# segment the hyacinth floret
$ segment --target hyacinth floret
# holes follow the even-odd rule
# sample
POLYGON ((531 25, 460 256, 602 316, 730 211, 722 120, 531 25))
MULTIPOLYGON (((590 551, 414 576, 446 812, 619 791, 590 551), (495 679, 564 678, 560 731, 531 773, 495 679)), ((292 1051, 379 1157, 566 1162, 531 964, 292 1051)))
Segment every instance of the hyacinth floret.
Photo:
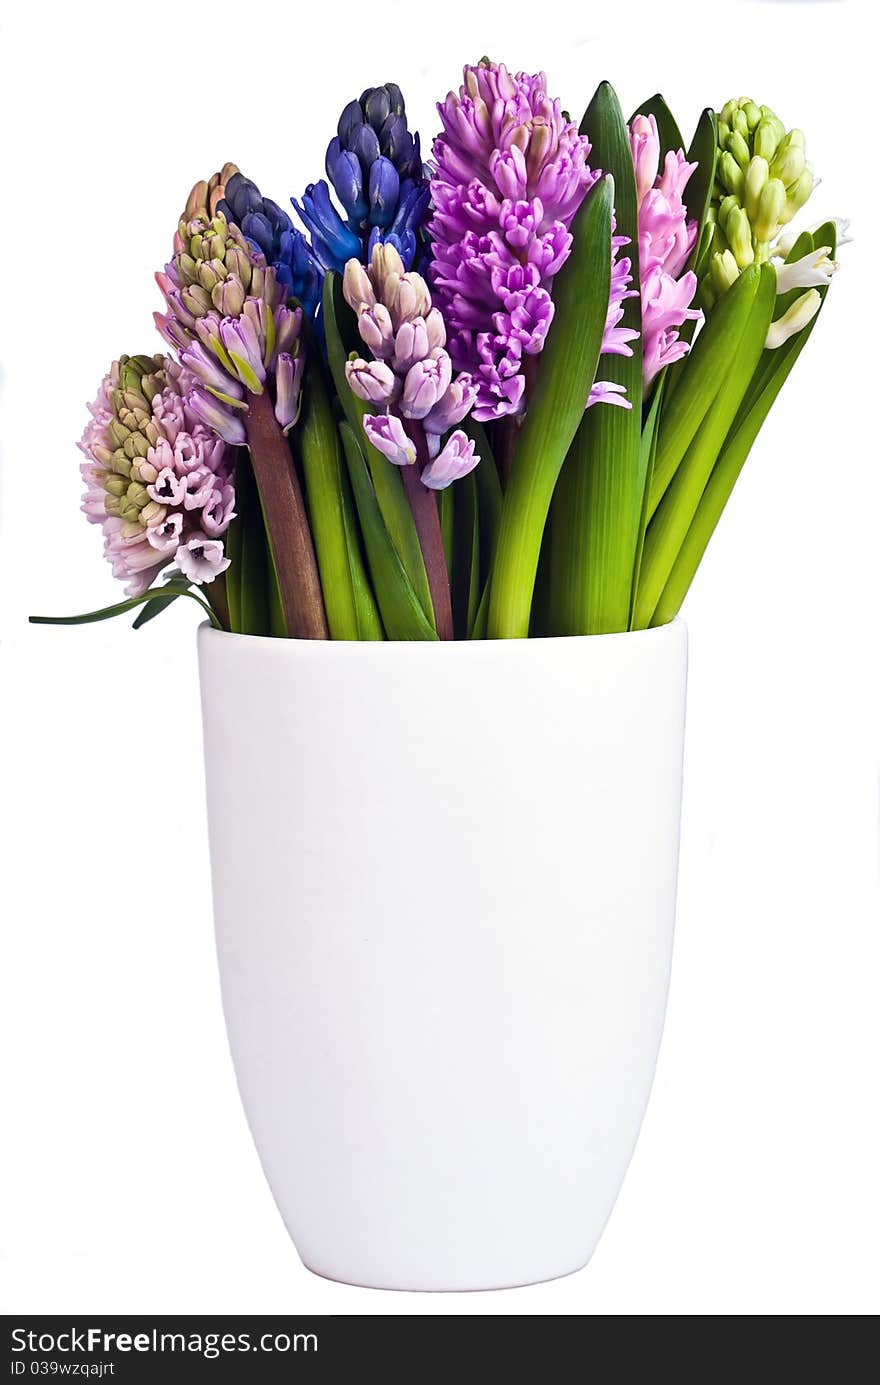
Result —
POLYGON ((193 584, 209 583, 229 566, 221 539, 235 513, 231 449, 201 421, 188 402, 193 382, 188 372, 167 356, 122 356, 113 362, 90 409, 91 416, 79 445, 86 458, 80 469, 86 487, 82 507, 90 522, 102 525, 105 556, 130 597, 146 592, 160 571, 173 562, 193 584))

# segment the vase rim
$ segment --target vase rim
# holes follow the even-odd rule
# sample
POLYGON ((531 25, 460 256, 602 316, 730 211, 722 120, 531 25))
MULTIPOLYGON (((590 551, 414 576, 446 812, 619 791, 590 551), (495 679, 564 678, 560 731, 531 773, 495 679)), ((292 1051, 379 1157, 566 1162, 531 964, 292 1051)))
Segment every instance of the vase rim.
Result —
MULTIPOLYGON (((371 657, 367 652, 394 646, 396 650, 450 651, 447 657, 469 657, 464 651, 472 651, 471 657, 485 657, 479 651, 507 649, 517 646, 532 649, 590 644, 595 647, 628 642, 656 643, 679 637, 685 632, 685 624, 680 616, 675 616, 669 623, 644 630, 573 636, 534 637, 499 640, 408 641, 392 640, 373 641, 288 639, 275 636, 257 636, 218 630, 205 620, 198 627, 199 640, 244 646, 276 648, 279 656, 283 650, 314 651, 314 657, 338 657, 328 651, 364 650, 364 657, 371 657)), ((414 653, 412 657, 425 657, 414 653)))

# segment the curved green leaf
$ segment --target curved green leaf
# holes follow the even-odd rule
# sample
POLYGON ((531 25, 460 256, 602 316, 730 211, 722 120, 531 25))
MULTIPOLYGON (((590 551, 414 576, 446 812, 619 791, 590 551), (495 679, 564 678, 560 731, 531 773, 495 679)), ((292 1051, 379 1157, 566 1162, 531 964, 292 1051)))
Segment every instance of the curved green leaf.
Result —
POLYGON ((661 597, 725 441, 761 359, 776 299, 776 274, 772 266, 764 264, 753 280, 756 289, 751 294, 751 306, 743 331, 731 346, 731 355, 722 384, 660 503, 647 530, 634 615, 635 628, 644 628, 651 624, 661 597))
POLYGON ((387 637, 392 640, 437 640, 437 634, 433 624, 428 622, 387 531, 373 487, 368 466, 355 431, 348 422, 341 422, 340 429, 344 451, 359 516, 368 560, 373 578, 375 593, 387 637))
MULTIPOLYGON (((660 146, 660 158, 661 168, 666 152, 684 149, 684 141, 676 121, 661 94, 657 93, 635 110, 627 123, 631 125, 633 120, 639 115, 649 116, 654 115, 656 121, 660 146)), ((592 129, 582 124, 580 133, 587 133, 592 140, 592 129)), ((601 167, 606 168, 599 158, 594 161, 601 167)))
POLYGON ((536 383, 527 411, 502 506, 491 584, 488 629, 490 638, 524 638, 528 635, 532 600, 543 534, 555 486, 567 452, 578 429, 595 375, 602 341, 610 286, 611 258, 611 223, 614 193, 613 178, 605 175, 586 198, 572 225, 573 244, 570 256, 557 277, 554 285, 555 314, 540 361, 536 383))
POLYGON ((155 587, 140 595, 109 606, 86 613, 72 616, 29 616, 29 623, 73 626, 98 622, 116 617, 147 603, 157 603, 164 608, 183 595, 195 601, 205 612, 211 624, 215 629, 222 630, 222 626, 205 601, 192 590, 167 585, 163 587, 155 587))
POLYGON ((433 624, 434 616, 427 575, 415 525, 399 471, 369 443, 363 429, 363 418, 369 409, 349 389, 345 376, 345 366, 348 354, 344 323, 352 315, 343 298, 339 276, 330 271, 325 277, 323 296, 323 321, 329 362, 337 394, 348 423, 359 440, 358 445, 369 467, 373 492, 388 533, 427 619, 433 624))
MULTIPOLYGON (((553 501, 553 534, 550 552, 548 621, 550 634, 571 635, 624 631, 629 625, 633 576, 643 502, 639 462, 642 415, 642 355, 640 335, 635 337, 631 356, 613 355, 602 359, 602 377, 622 387, 630 409, 601 404, 585 411, 559 479, 553 501)), ((627 237, 633 284, 639 284, 637 191, 629 136, 614 89, 605 81, 598 88, 584 116, 580 130, 589 131, 596 163, 614 177, 616 232, 627 237)), ((640 334, 641 312, 638 294, 624 301, 621 325, 640 334)))

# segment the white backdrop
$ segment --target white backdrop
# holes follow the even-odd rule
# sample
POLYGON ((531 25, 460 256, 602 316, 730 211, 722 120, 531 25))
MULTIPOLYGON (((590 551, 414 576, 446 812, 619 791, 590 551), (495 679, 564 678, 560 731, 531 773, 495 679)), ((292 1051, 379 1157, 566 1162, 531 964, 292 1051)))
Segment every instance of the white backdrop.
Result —
POLYGON ((148 5, 27 6, 2 24, 4 132, 2 383, 2 997, 3 1109, 0 1307, 7 1312, 318 1312, 362 1314, 859 1314, 880 1308, 876 1264, 880 1219, 878 839, 877 448, 871 425, 876 404, 876 224, 873 43, 855 3, 699 5, 579 7, 476 3, 242 7, 215 0, 209 19, 167 0, 148 5), (704 105, 747 92, 804 128, 821 183, 808 218, 850 214, 855 235, 817 330, 760 438, 685 608, 691 634, 691 674, 678 926, 668 1022, 654 1093, 634 1161, 602 1243, 586 1272, 545 1286, 487 1295, 397 1295, 331 1285, 302 1269, 273 1205, 245 1125, 227 1055, 212 940, 194 637, 197 612, 184 602, 137 635, 122 622, 75 630, 27 627, 26 613, 81 611, 118 597, 95 532, 79 513, 78 435, 100 378, 114 354, 159 349, 150 318, 160 299, 150 275, 163 261, 188 186, 232 157, 279 203, 318 176, 339 109, 367 84, 398 79, 427 146, 436 124, 432 105, 484 51, 512 66, 547 69, 552 91, 578 114, 601 77, 613 79, 627 111, 661 86, 687 132, 704 105))

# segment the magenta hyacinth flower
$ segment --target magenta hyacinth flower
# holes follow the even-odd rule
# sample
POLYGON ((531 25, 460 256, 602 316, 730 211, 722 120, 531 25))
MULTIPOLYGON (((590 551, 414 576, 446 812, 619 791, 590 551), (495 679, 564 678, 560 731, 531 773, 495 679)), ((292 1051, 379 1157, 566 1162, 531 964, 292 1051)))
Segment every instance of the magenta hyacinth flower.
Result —
POLYGON ((683 150, 667 152, 662 173, 659 169, 660 145, 655 116, 637 115, 629 128, 637 188, 642 321, 643 378, 646 390, 662 369, 685 355, 690 348, 677 331, 687 319, 698 320, 702 313, 691 306, 697 289, 696 274, 683 271, 697 236, 697 220, 688 218, 682 195, 697 164, 687 162, 683 150))
MULTIPOLYGON (((541 351, 553 317, 552 280, 571 252, 570 222, 601 173, 588 165, 591 144, 562 113, 559 101, 548 97, 545 74, 510 74, 504 65, 483 63, 465 68, 463 86, 437 107, 444 130, 434 141, 435 172, 431 184, 434 212, 428 228, 433 239, 434 260, 430 271, 434 297, 449 329, 448 350, 454 367, 472 376, 478 393, 473 417, 484 422, 523 411, 525 401, 524 359, 541 351)), ((634 333, 618 326, 632 268, 626 259, 615 261, 603 352, 628 354, 634 333)), ((614 396, 600 383, 589 402, 614 396)), ((615 238, 615 253, 626 241, 615 238)))

